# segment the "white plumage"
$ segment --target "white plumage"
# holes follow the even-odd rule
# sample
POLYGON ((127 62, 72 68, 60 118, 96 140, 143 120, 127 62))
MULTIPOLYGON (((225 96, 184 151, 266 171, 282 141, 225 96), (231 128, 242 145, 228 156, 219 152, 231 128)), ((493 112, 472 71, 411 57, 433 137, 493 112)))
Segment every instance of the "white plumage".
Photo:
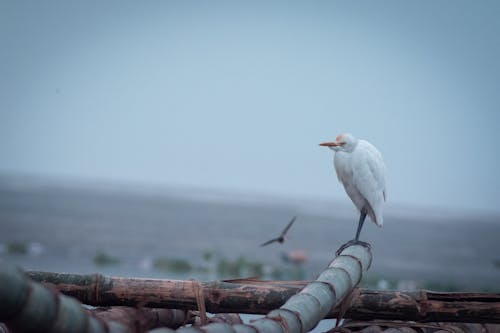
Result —
POLYGON ((364 140, 360 140, 349 134, 342 134, 337 137, 335 142, 326 142, 319 145, 326 146, 335 151, 334 164, 338 179, 343 185, 347 194, 360 212, 360 218, 355 240, 357 241, 366 215, 376 224, 381 227, 383 224, 383 207, 386 195, 385 182, 385 166, 380 152, 370 143, 364 140))

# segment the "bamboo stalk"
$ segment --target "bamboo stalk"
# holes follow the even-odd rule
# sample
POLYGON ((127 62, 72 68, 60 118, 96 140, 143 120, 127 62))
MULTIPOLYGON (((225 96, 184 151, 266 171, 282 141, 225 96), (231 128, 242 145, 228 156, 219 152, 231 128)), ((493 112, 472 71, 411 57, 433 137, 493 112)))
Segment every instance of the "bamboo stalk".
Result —
MULTIPOLYGON (((264 317, 247 324, 212 323, 201 327, 183 327, 177 330, 178 333, 286 333, 300 333, 307 332, 316 326, 334 306, 338 305, 353 289, 361 280, 363 272, 367 270, 371 262, 371 254, 369 248, 361 245, 351 245, 342 251, 319 276, 316 280, 308 284, 296 294, 292 296, 279 308, 271 311, 264 317)), ((159 329, 153 332, 160 333, 170 332, 167 330, 159 329)))
POLYGON ((341 326, 330 330, 326 333, 500 333, 500 325, 496 324, 462 323, 439 322, 423 323, 396 321, 378 320, 372 320, 368 321, 346 321, 341 326))
POLYGON ((117 307, 95 308, 87 311, 93 316, 99 318, 105 322, 117 322, 121 323, 132 330, 130 331, 143 332, 160 327, 177 328, 183 325, 194 322, 193 320, 186 311, 174 309, 163 309, 139 307, 140 308, 133 307, 115 306, 117 307))
MULTIPOLYGON (((177 332, 231 332, 300 333, 308 331, 317 325, 333 307, 339 304, 356 286, 371 263, 371 253, 368 247, 357 245, 351 245, 343 250, 317 278, 291 297, 280 307, 271 311, 264 317, 247 324, 232 324, 224 322, 217 322, 198 327, 181 327, 177 332)), ((94 316, 89 316, 74 299, 64 295, 56 295, 48 286, 44 288, 41 284, 28 280, 24 274, 10 265, 6 264, 0 267, 0 320, 6 320, 8 326, 19 332, 45 331, 68 332, 100 332, 104 327, 90 327, 91 323, 99 323, 94 316)), ((96 279, 94 283, 84 277, 80 282, 84 285, 93 285, 97 291, 101 283, 109 287, 113 299, 126 299, 127 289, 118 288, 108 281, 96 279)), ((147 283, 141 292, 133 291, 143 296, 140 304, 134 301, 135 305, 145 305, 161 301, 163 290, 147 289, 147 283)), ((88 297, 94 295, 94 302, 98 304, 101 293, 82 288, 76 293, 88 297)), ((204 292, 196 281, 198 288, 188 288, 191 293, 197 290, 198 300, 205 301, 204 292)), ((109 332, 130 332, 131 328, 123 326, 115 331, 108 324, 109 332)), ((179 295, 172 295, 178 305, 179 295)), ((81 278, 73 276, 74 280, 81 278)), ((104 291, 103 296, 108 295, 104 291)), ((245 299, 245 295, 239 297, 245 299)))
MULTIPOLYGON (((189 320, 185 311, 169 309, 135 308, 116 308, 101 310, 85 310, 79 302, 72 297, 58 293, 53 289, 28 279, 24 273, 11 264, 1 263, 0 268, 0 321, 5 322, 8 329, 14 332, 39 332, 62 333, 70 332, 87 333, 129 333, 140 332, 160 326, 168 326, 177 328, 189 320)), ((4 327, 0 325, 0 333, 4 327)))
POLYGON ((117 322, 110 322, 107 328, 103 322, 85 312, 81 304, 71 297, 56 293, 52 290, 29 280, 24 273, 12 265, 3 262, 0 267, 0 321, 4 321, 8 329, 14 332, 49 332, 53 333, 76 332, 94 332, 98 333, 113 332, 132 332, 117 322))
MULTIPOLYGON (((77 298, 84 303, 97 306, 136 305, 144 305, 154 307, 176 308, 192 310, 198 309, 193 285, 198 283, 202 286, 207 310, 212 313, 239 313, 264 314, 283 305, 288 298, 300 291, 309 282, 305 281, 265 281, 253 279, 239 279, 227 281, 200 282, 192 281, 140 279, 113 278, 100 275, 82 275, 38 272, 28 272, 32 279, 54 286, 62 292, 77 298)), ((361 289, 360 295, 354 302, 344 317, 359 320, 381 319, 394 320, 407 320, 423 322, 448 321, 457 322, 500 323, 500 293, 439 293, 423 290, 415 292, 383 291, 376 291, 361 289)), ((336 319, 337 311, 329 311, 327 317, 336 319)))
POLYGON ((27 272, 31 279, 54 287, 65 294, 79 299, 82 303, 95 306, 131 306, 142 305, 150 307, 186 309, 197 309, 196 286, 200 285, 203 290, 207 311, 212 313, 231 312, 239 312, 261 314, 266 310, 277 308, 285 303, 285 301, 305 286, 308 282, 289 282, 283 281, 272 283, 262 283, 254 281, 250 283, 240 283, 220 281, 206 282, 201 282, 190 280, 168 280, 110 277, 99 274, 85 275, 68 274, 41 272, 27 272))
MULTIPOLYGON (((280 287, 275 284, 270 288, 261 288, 262 294, 283 304, 270 312, 263 318, 254 321, 250 324, 232 324, 222 322, 212 323, 199 327, 181 327, 178 332, 264 332, 268 333, 301 332, 306 332, 316 326, 334 306, 338 305, 356 286, 361 281, 363 272, 371 265, 371 253, 368 247, 357 245, 352 245, 345 248, 316 279, 300 290, 289 290, 284 286, 280 287)), ((123 283, 125 279, 115 278, 107 278, 100 275, 86 276, 68 275, 61 275, 49 276, 45 273, 32 272, 30 276, 36 280, 53 285, 62 291, 77 297, 85 303, 95 305, 100 304, 104 299, 108 302, 123 302, 127 305, 171 305, 176 308, 190 306, 196 301, 196 296, 205 295, 205 291, 195 293, 200 288, 205 288, 198 283, 194 281, 186 287, 186 282, 172 281, 136 279, 133 285, 123 283), (136 296, 130 298, 131 293, 136 296)), ((228 299, 237 302, 247 303, 250 295, 245 289, 235 289, 234 283, 228 282, 223 282, 229 293, 233 292, 228 299)), ((203 299, 206 303, 221 304, 224 294, 211 292, 208 303, 206 295, 203 299)), ((262 299, 250 304, 255 314, 262 306, 262 299)), ((207 310, 211 311, 211 307, 207 306, 207 310)))

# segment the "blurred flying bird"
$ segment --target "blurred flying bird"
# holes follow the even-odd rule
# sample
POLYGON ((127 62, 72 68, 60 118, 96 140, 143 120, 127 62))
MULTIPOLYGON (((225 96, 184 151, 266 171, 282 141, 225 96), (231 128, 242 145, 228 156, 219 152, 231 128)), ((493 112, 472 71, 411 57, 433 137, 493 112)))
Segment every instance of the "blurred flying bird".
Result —
POLYGON ((321 143, 320 146, 325 146, 335 151, 334 162, 334 166, 339 180, 343 185, 346 192, 356 207, 360 212, 359 220, 355 238, 345 245, 359 243, 364 243, 359 241, 359 236, 367 214, 377 226, 382 227, 383 223, 383 206, 386 198, 385 177, 385 166, 380 152, 371 144, 364 140, 358 139, 350 134, 342 134, 337 137, 335 142, 329 142, 321 143))
POLYGON ((276 238, 270 240, 260 245, 262 246, 260 247, 268 245, 274 242, 277 242, 281 244, 287 239, 286 235, 288 231, 292 225, 295 221, 296 220, 296 216, 294 216, 282 232, 280 236, 276 238))

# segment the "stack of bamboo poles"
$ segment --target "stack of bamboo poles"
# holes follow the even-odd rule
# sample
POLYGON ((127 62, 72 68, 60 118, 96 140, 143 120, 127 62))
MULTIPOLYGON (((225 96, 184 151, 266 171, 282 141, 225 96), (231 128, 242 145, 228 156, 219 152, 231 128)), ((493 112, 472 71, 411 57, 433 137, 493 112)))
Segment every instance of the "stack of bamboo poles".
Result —
MULTIPOLYGON (((54 288, 30 281, 24 273, 14 266, 6 263, 0 263, 0 321, 5 323, 6 328, 16 333, 31 332, 39 332, 64 333, 69 332, 110 333, 137 332, 136 327, 140 332, 160 326, 179 327, 188 320, 186 311, 170 309, 153 309, 122 307, 114 307, 108 311, 90 310, 85 309, 75 298, 61 294, 54 288)), ((5 329, 0 326, 0 332, 5 329)))
MULTIPOLYGON (((344 317, 359 320, 346 323, 335 331, 346 333, 436 333, 499 332, 500 325, 485 325, 485 323, 500 323, 500 294, 490 293, 438 293, 427 291, 409 292, 356 290, 356 286, 370 265, 371 254, 368 248, 358 245, 346 248, 315 281, 308 283, 304 281, 266 281, 251 279, 206 282, 170 280, 134 279, 107 277, 99 274, 85 275, 33 272, 27 274, 31 279, 40 283, 31 282, 24 273, 12 266, 0 263, 0 319, 16 332, 143 332, 156 327, 167 327, 153 332, 171 332, 179 327, 178 332, 306 332, 313 328, 323 318, 336 318, 340 315, 338 306, 341 302, 347 310, 344 317), (245 325, 237 314, 220 314, 207 319, 204 315, 205 310, 212 313, 246 313, 267 315, 262 318, 245 325), (67 296, 71 296, 85 304, 107 308, 83 309, 79 303, 67 296), (453 322, 444 325, 434 322, 453 322), (457 322, 480 324, 457 324, 457 322), (347 295, 352 296, 342 302, 347 295)), ((0 332, 7 330, 0 325, 0 332)))
MULTIPOLYGON (((305 281, 266 281, 255 279, 237 279, 222 281, 200 282, 195 281, 140 279, 109 277, 98 274, 84 275, 38 272, 27 272, 32 279, 55 288, 65 294, 79 299, 82 303, 97 306, 142 306, 164 308, 175 308, 187 310, 198 310, 196 290, 202 289, 207 312, 215 313, 233 313, 264 314, 283 305, 289 298, 297 293, 309 283, 305 281)), ((358 298, 353 299, 351 306, 345 314, 346 318, 361 320, 381 319, 426 322, 446 321, 453 322, 500 323, 500 293, 435 292, 422 290, 412 292, 398 291, 379 291, 360 289, 358 298)), ((333 308, 325 318, 337 318, 338 308, 333 308)))
POLYGON ((327 332, 330 333, 500 333, 500 325, 496 324, 474 323, 441 322, 425 323, 408 322, 379 320, 372 320, 368 321, 345 321, 341 327, 337 327, 327 332))
MULTIPOLYGON (((210 323, 202 327, 185 327, 178 331, 213 332, 299 332, 306 332, 310 330, 350 293, 357 284, 361 281, 363 272, 367 270, 370 265, 372 257, 369 248, 359 245, 354 245, 344 249, 319 276, 316 280, 310 283, 297 293, 293 295, 280 307, 271 311, 264 317, 249 324, 210 323)), ((0 272, 0 295, 2 302, 0 309, 0 320, 6 322, 8 327, 20 332, 44 331, 49 332, 112 332, 108 327, 103 327, 103 321, 96 320, 94 316, 90 316, 82 309, 81 305, 72 298, 62 295, 55 297, 53 292, 40 284, 29 281, 21 272, 9 265, 2 265, 0 272)), ((162 289, 160 284, 160 290, 148 290, 143 287, 141 293, 145 298, 141 304, 134 304, 142 307, 162 303, 162 289)), ((124 295, 130 292, 130 288, 117 288, 112 282, 110 289, 117 299, 125 299, 124 295)), ((125 326, 113 331, 120 332, 125 332, 129 331, 125 326)), ((94 305, 100 301, 96 292, 94 302, 87 302, 94 305)), ((182 308, 182 300, 177 304, 171 304, 176 308, 182 308)), ((203 288, 197 283, 198 296, 203 288)))

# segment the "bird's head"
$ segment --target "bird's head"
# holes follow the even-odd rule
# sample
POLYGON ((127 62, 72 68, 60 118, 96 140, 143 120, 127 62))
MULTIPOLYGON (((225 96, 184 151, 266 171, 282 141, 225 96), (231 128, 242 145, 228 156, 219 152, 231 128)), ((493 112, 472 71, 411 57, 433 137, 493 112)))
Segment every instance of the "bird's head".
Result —
POLYGON ((346 133, 348 134, 341 134, 337 136, 335 141, 333 142, 327 142, 321 143, 318 145, 327 147, 335 151, 344 151, 349 152, 353 151, 356 146, 358 142, 358 138, 357 140, 352 134, 346 133))

